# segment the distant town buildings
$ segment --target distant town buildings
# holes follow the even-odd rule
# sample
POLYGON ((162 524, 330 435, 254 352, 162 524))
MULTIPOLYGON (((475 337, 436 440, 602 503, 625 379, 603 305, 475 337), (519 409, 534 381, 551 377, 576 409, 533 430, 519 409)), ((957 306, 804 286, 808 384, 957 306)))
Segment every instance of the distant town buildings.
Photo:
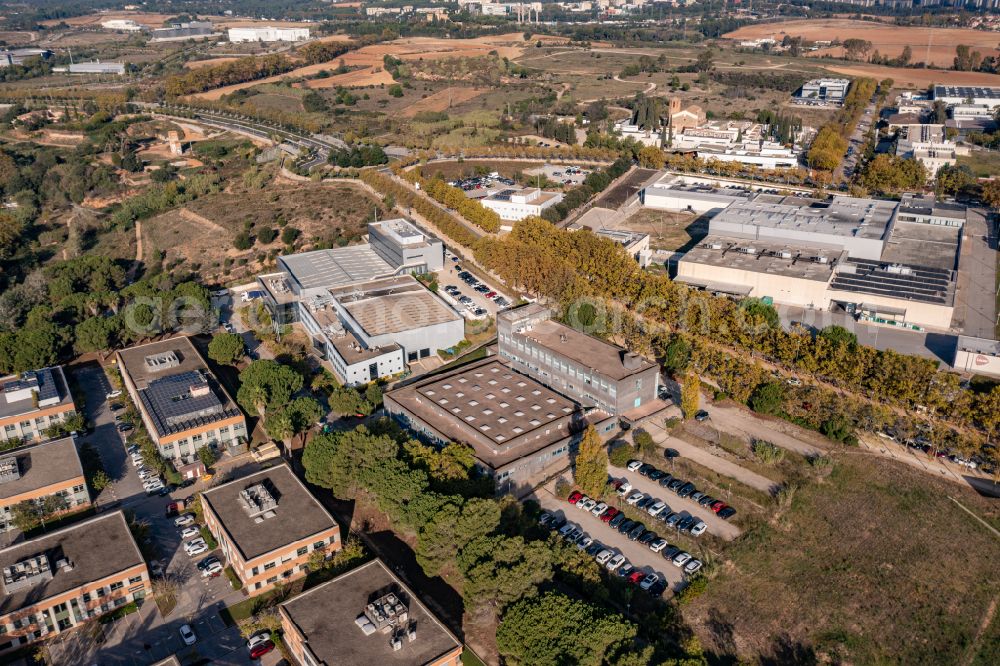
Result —
POLYGON ((22 502, 36 502, 50 496, 58 496, 64 506, 56 513, 77 511, 90 505, 90 499, 81 463, 77 451, 74 437, 65 437, 57 440, 11 449, 0 453, 0 533, 16 529, 12 513, 13 507, 22 502))
POLYGON ((849 79, 820 78, 811 80, 804 84, 793 99, 794 102, 802 104, 842 104, 847 93, 850 83, 849 79))
POLYGON ((270 588, 279 582, 288 582, 307 575, 309 557, 315 552, 321 552, 326 559, 342 547, 340 527, 325 508, 319 503, 287 465, 282 464, 204 491, 201 498, 206 526, 219 543, 221 550, 248 592, 253 593, 270 588))
POLYGON ((125 349, 115 353, 124 386, 140 414, 144 426, 163 457, 180 465, 196 461, 198 449, 208 446, 222 450, 243 443, 248 436, 244 415, 210 370, 187 335, 172 338, 125 349))
POLYGON ((3 594, 0 598, 0 653, 7 653, 27 644, 54 636, 134 601, 140 601, 152 592, 150 575, 143 557, 132 535, 123 513, 119 510, 101 515, 0 550, 0 568, 3 578, 3 594))
POLYGON ((933 90, 933 100, 942 101, 949 105, 981 105, 992 109, 1000 105, 1000 87, 934 85, 933 90))
POLYGON ((101 23, 102 27, 107 30, 111 30, 121 32, 140 32, 146 29, 141 25, 130 19, 111 19, 101 23))
POLYGON ((189 22, 174 23, 165 28, 154 29, 150 33, 151 40, 156 42, 171 41, 198 38, 203 38, 222 35, 215 31, 213 24, 209 21, 193 21, 189 22))
POLYGON ((44 439, 46 429, 66 422, 68 418, 76 414, 76 408, 61 366, 56 366, 0 378, 0 442, 25 442, 44 439))
POLYGON ((461 666, 463 645, 399 578, 380 560, 376 559, 309 590, 278 606, 284 641, 297 663, 305 665, 334 664, 392 664, 400 666, 461 666))
POLYGON ((35 48, 22 48, 24 49, 0 50, 0 68, 16 65, 20 66, 24 65, 26 61, 37 57, 46 60, 52 55, 52 51, 47 49, 35 48))
POLYGON ((277 42, 281 41, 290 42, 309 40, 310 32, 309 28, 288 28, 268 26, 262 27, 244 27, 228 28, 228 40, 233 43, 246 42, 277 42))

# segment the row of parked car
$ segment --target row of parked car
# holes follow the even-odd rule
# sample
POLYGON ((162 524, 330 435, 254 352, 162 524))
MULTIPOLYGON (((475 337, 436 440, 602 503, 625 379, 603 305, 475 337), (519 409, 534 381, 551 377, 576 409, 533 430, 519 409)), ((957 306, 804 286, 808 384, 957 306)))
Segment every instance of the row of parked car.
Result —
MULTIPOLYGON (((725 503, 701 491, 692 483, 676 477, 649 464, 638 460, 631 460, 626 467, 629 471, 635 472, 657 482, 660 486, 677 493, 679 497, 687 498, 712 511, 724 519, 729 519, 736 514, 736 510, 725 503)), ((640 508, 650 508, 662 504, 654 515, 658 515, 666 509, 669 513, 669 507, 663 502, 641 493, 637 493, 628 497, 627 502, 640 508)), ((621 485, 617 489, 619 496, 624 496, 621 485)), ((669 514, 663 520, 673 519, 669 514)), ((627 490, 631 490, 630 484, 627 490)))
POLYGON ((922 435, 914 438, 901 438, 893 429, 885 431, 878 431, 878 436, 884 439, 903 444, 909 448, 919 450, 928 455, 932 455, 938 458, 945 458, 958 465, 963 466, 971 470, 981 469, 988 473, 992 473, 993 469, 985 459, 977 455, 967 458, 951 451, 950 449, 935 449, 928 438, 922 435))
POLYGON ((147 466, 140 451, 138 446, 134 444, 127 445, 127 451, 140 479, 142 482, 147 495, 159 494, 164 495, 168 494, 169 490, 165 485, 158 472, 147 466))

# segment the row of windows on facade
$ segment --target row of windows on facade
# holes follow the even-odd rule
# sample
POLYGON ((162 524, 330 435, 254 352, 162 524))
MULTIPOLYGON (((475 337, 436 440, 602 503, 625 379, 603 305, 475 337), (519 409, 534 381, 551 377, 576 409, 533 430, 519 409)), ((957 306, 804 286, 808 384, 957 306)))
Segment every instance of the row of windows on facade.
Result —
MULTIPOLYGON (((594 377, 584 369, 566 361, 561 357, 553 355, 530 344, 525 344, 522 338, 515 338, 509 341, 517 349, 549 366, 574 378, 578 378, 587 385, 591 385, 612 397, 617 397, 617 387, 600 377, 594 377)), ((514 358, 519 358, 507 352, 503 354, 514 358)), ((508 339, 505 333, 501 338, 508 339)))
POLYGON ((22 421, 18 424, 13 423, 4 425, 4 433, 6 438, 19 433, 31 435, 36 427, 39 431, 51 425, 60 423, 73 414, 73 412, 55 414, 50 416, 40 416, 33 420, 26 420, 22 421))
MULTIPOLYGON (((550 377, 549 373, 515 355, 510 354, 505 352, 504 355, 514 362, 523 366, 543 377, 550 377)), ((587 399, 596 406, 606 411, 613 411, 613 406, 600 397, 594 395, 588 391, 583 391, 582 396, 587 399)), ((575 386, 565 381, 562 381, 563 387, 568 391, 572 392, 576 390, 575 386)), ((611 387, 610 394, 614 397, 616 393, 616 389, 611 387)))
MULTIPOLYGON (((297 549, 295 555, 283 555, 280 559, 266 563, 262 566, 254 566, 251 570, 251 576, 255 577, 263 571, 268 571, 273 569, 280 564, 286 563, 290 561, 295 557, 300 557, 306 555, 309 551, 309 546, 303 546, 297 549)), ((326 547, 327 541, 324 539, 316 542, 312 546, 312 551, 320 550, 326 547)))
MULTIPOLYGON (((186 438, 173 443, 163 444, 163 451, 173 451, 175 446, 182 448, 191 443, 196 450, 201 445, 206 442, 204 433, 191 436, 190 440, 186 438)), ((230 434, 230 426, 223 426, 218 429, 218 434, 219 438, 225 440, 230 434)), ((245 427, 241 422, 233 426, 232 430, 234 438, 239 433, 245 431, 245 427)), ((215 440, 210 440, 206 443, 213 443, 215 440)))
MULTIPOLYGON (((65 601, 48 609, 44 609, 35 614, 31 614, 14 619, 10 624, 0 624, 0 635, 10 630, 16 630, 38 624, 51 625, 50 613, 57 616, 62 613, 68 613, 71 604, 79 622, 86 618, 81 616, 76 599, 72 599, 68 605, 65 601)), ((115 592, 124 588, 125 582, 118 581, 110 584, 107 588, 102 586, 91 592, 87 592, 82 595, 82 599, 85 604, 91 602, 95 597, 99 600, 115 592)), ((113 607, 117 607, 127 603, 127 597, 119 597, 107 603, 102 603, 100 608, 103 612, 113 607)), ((142 575, 128 578, 128 585, 143 583, 142 575)))

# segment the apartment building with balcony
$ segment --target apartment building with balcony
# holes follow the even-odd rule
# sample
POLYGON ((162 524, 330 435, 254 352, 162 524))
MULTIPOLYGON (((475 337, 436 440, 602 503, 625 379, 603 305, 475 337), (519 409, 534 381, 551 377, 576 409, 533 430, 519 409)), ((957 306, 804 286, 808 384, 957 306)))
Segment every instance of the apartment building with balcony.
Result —
POLYGON ((327 558, 341 548, 340 527, 329 513, 312 495, 287 465, 279 465, 216 487, 202 493, 202 504, 206 524, 247 591, 253 595, 280 582, 287 582, 306 575, 309 557, 315 551, 322 551, 327 558))
POLYGON ((0 654, 15 650, 24 645, 56 635, 129 603, 143 599, 152 592, 150 577, 146 564, 132 535, 122 511, 111 512, 0 550, 0 571, 2 575, 3 594, 0 598, 0 654))
POLYGON ((0 442, 21 441, 38 441, 44 438, 44 432, 48 427, 65 422, 68 418, 76 414, 76 408, 61 366, 55 366, 0 378, 0 442))
POLYGON ((91 502, 74 437, 65 438, 18 448, 0 453, 0 533, 16 529, 13 519, 13 507, 24 501, 36 502, 50 496, 57 496, 61 499, 63 506, 59 513, 77 511, 89 506, 91 502))
POLYGON ((248 435, 244 415, 211 371, 188 337, 180 336, 118 351, 116 357, 124 385, 141 416, 143 424, 164 458, 186 464, 196 461, 198 448, 208 445, 221 449, 241 443, 248 435))

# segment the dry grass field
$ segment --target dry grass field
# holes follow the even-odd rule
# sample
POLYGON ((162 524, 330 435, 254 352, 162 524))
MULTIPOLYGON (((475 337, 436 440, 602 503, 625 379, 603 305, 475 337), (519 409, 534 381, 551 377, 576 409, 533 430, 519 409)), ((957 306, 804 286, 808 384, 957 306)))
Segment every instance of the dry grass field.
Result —
MULTIPOLYGON (((384 56, 389 55, 405 60, 426 60, 443 58, 484 56, 495 50, 499 56, 514 59, 523 53, 526 47, 522 33, 513 33, 503 35, 465 39, 444 39, 423 37, 403 38, 388 43, 371 45, 345 54, 331 61, 302 67, 284 74, 256 81, 233 85, 194 95, 199 98, 214 100, 240 89, 264 83, 269 83, 288 78, 297 78, 313 75, 323 70, 335 69, 342 60, 347 66, 362 68, 345 74, 327 78, 310 80, 303 83, 303 87, 322 88, 342 86, 368 86, 393 83, 391 76, 382 69, 384 56)), ((557 37, 548 40, 559 41, 557 37)))
POLYGON ((308 249, 317 241, 333 244, 358 242, 365 231, 365 224, 373 215, 378 202, 354 185, 293 182, 278 178, 262 190, 249 190, 239 185, 228 191, 200 198, 180 208, 143 222, 143 246, 146 262, 152 260, 155 252, 165 252, 164 263, 185 260, 189 269, 195 267, 207 279, 226 281, 254 274, 266 266, 260 259, 268 253, 284 251, 280 238, 265 246, 257 242, 250 250, 240 252, 232 246, 232 239, 250 223, 252 236, 255 230, 269 225, 280 233, 280 220, 301 231, 296 249, 308 249), (225 265, 227 259, 233 265, 227 271, 225 265))
MULTIPOLYGON (((985 56, 1000 55, 998 35, 992 32, 958 28, 932 28, 888 25, 874 22, 843 19, 811 19, 749 25, 726 34, 725 38, 737 40, 772 37, 780 41, 783 36, 800 36, 807 40, 814 41, 855 38, 871 41, 882 56, 897 57, 908 44, 912 48, 914 62, 923 62, 941 67, 951 66, 955 53, 955 45, 966 44, 978 50, 985 56)), ((843 56, 843 48, 837 48, 818 50, 817 55, 843 56)))
POLYGON ((995 564, 1000 553, 1000 540, 952 499, 993 525, 998 524, 1000 507, 978 495, 895 462, 847 453, 836 457, 835 469, 826 480, 802 485, 782 514, 752 528, 715 562, 718 572, 705 593, 684 610, 706 648, 726 661, 736 654, 763 654, 762 663, 948 664, 995 663, 987 652, 996 656, 998 623, 990 624, 990 610, 1000 597, 1000 574, 995 564))
POLYGON ((706 219, 697 217, 693 214, 677 213, 642 208, 615 227, 649 234, 651 248, 674 251, 694 245, 708 234, 708 223, 706 219))
POLYGON ((401 114, 405 117, 412 117, 421 112, 430 111, 435 112, 446 111, 458 105, 473 99, 486 91, 485 89, 451 86, 419 100, 412 104, 401 114))

